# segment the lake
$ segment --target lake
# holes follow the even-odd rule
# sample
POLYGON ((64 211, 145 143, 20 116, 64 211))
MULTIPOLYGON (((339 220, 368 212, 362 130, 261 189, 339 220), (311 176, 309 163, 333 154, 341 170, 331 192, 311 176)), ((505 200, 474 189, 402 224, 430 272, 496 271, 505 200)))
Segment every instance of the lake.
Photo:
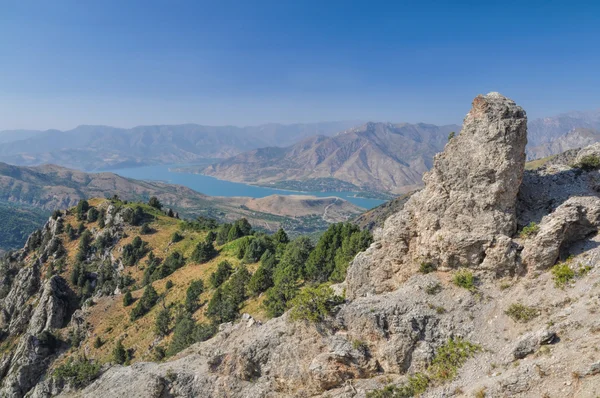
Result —
POLYGON ((198 192, 211 196, 222 196, 227 197, 240 196, 258 198, 276 194, 285 195, 310 195, 320 197, 336 196, 363 208, 370 209, 384 202, 378 199, 372 199, 355 197, 356 192, 295 192, 256 186, 220 180, 213 177, 189 173, 171 172, 169 168, 181 167, 187 165, 159 165, 153 166, 106 170, 124 177, 142 180, 148 180, 159 181, 186 186, 198 192))

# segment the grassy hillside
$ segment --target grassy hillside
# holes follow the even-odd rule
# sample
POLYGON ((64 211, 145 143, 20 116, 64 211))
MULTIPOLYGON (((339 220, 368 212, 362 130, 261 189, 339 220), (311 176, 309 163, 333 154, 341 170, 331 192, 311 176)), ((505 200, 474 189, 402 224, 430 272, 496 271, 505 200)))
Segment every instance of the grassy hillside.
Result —
MULTIPOLYGON (((60 225, 55 254, 44 261, 43 275, 59 275, 67 281, 83 309, 84 329, 66 328, 55 331, 58 339, 71 347, 54 365, 55 369, 82 358, 93 359, 95 363, 115 362, 118 348, 124 347, 123 362, 160 360, 166 356, 173 355, 188 345, 211 337, 221 323, 235 320, 244 312, 261 321, 281 314, 304 289, 314 289, 321 284, 340 281, 344 278, 347 265, 356 253, 370 245, 371 235, 350 224, 333 224, 315 245, 305 236, 290 241, 283 229, 272 235, 255 232, 244 218, 231 224, 220 224, 208 218, 185 221, 169 215, 162 210, 144 203, 102 199, 92 199, 56 216, 60 225), (154 297, 141 313, 137 314, 138 308, 146 304, 152 293, 154 297), (174 258, 182 261, 172 266, 174 258)), ((33 249, 49 239, 41 231, 33 241, 33 249)), ((26 261, 33 261, 38 254, 31 251, 26 261)))

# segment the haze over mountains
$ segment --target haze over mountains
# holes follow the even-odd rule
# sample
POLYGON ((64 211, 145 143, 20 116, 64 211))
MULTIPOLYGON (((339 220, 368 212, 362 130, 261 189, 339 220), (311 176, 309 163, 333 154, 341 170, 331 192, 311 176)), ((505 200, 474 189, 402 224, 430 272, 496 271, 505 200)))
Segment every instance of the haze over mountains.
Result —
MULTIPOLYGON (((42 132, 27 130, 0 132, 0 161, 18 165, 36 165, 48 163, 89 171, 157 164, 182 164, 208 161, 220 158, 225 159, 207 167, 203 165, 183 169, 227 180, 302 191, 365 191, 392 194, 406 193, 421 185, 421 175, 431 167, 434 155, 443 149, 450 131, 461 131, 458 125, 437 126, 423 123, 416 124, 366 123, 343 121, 292 125, 270 124, 251 127, 184 125, 144 126, 127 129, 99 126, 81 126, 69 131, 50 130, 42 132)), ((590 144, 600 139, 600 110, 582 112, 570 112, 551 117, 532 120, 528 123, 530 133, 527 151, 529 159, 541 158, 590 144)))
POLYGON ((290 145, 304 138, 319 134, 330 135, 359 124, 361 122, 344 121, 303 124, 269 124, 247 127, 221 126, 203 126, 195 124, 152 126, 142 126, 126 129, 103 126, 80 126, 70 131, 49 130, 41 132, 27 131, 9 131, 0 133, 0 161, 18 165, 34 165, 48 163, 90 171, 94 170, 154 164, 163 164, 192 162, 208 158, 225 158, 250 149, 275 145, 290 145))
POLYGON ((433 156, 443 148, 450 132, 460 130, 458 125, 438 126, 427 124, 408 124, 370 123, 336 135, 332 137, 318 136, 307 139, 286 148, 263 148, 244 153, 201 170, 205 174, 232 181, 265 184, 288 184, 292 181, 304 182, 306 189, 316 189, 320 179, 333 178, 329 183, 330 188, 339 185, 345 190, 347 182, 360 190, 369 191, 401 193, 412 190, 420 184, 422 174, 431 167, 433 156))

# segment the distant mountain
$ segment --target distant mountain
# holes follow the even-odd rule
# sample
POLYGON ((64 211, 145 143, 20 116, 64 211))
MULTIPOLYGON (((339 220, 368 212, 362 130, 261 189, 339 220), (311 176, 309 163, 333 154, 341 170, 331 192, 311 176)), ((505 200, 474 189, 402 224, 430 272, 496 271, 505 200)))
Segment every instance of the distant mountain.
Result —
POLYGON ((95 170, 151 164, 190 163, 208 158, 226 158, 251 149, 273 145, 286 146, 315 134, 330 135, 359 124, 358 122, 325 122, 321 123, 284 125, 278 124, 270 124, 247 127, 221 126, 217 127, 192 124, 155 126, 141 126, 130 129, 124 129, 105 126, 81 126, 69 131, 50 130, 41 132, 29 131, 16 131, 0 132, 0 161, 18 165, 35 165, 49 163, 91 171, 95 170))
POLYGON ((537 119, 532 120, 528 122, 528 144, 527 151, 528 159, 534 159, 548 156, 560 153, 566 150, 582 147, 599 140, 594 136, 600 132, 600 109, 592 111, 575 111, 562 114, 556 116, 537 119))
POLYGON ((581 148, 600 141, 600 130, 596 130, 587 128, 575 128, 566 134, 558 137, 551 141, 537 146, 531 147, 527 149, 529 159, 539 159, 565 152, 566 151, 572 149, 581 148))
POLYGON ((23 140, 30 138, 42 133, 42 132, 34 130, 5 130, 0 132, 0 144, 23 140))
POLYGON ((459 132, 459 125, 438 126, 427 124, 407 124, 371 123, 342 132, 332 137, 314 136, 286 148, 272 147, 262 148, 249 151, 204 168, 195 168, 196 172, 232 181, 274 186, 294 184, 306 190, 347 190, 353 187, 359 190, 380 192, 403 193, 410 191, 421 184, 421 175, 431 167, 434 154, 442 150, 451 131, 459 132), (323 184, 325 178, 328 184, 323 184))

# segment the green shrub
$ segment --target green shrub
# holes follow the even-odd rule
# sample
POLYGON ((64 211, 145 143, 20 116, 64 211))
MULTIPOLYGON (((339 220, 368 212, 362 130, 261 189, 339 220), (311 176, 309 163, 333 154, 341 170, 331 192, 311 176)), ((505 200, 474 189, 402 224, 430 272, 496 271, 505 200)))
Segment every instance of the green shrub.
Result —
POLYGON ((123 299, 123 306, 126 307, 130 305, 134 302, 133 297, 130 291, 128 291, 124 294, 123 299))
POLYGON ((427 294, 434 295, 438 293, 442 290, 442 287, 440 283, 438 282, 434 282, 436 283, 432 283, 426 286, 425 290, 427 294))
POLYGON ((579 168, 587 171, 596 170, 600 167, 600 158, 596 155, 586 155, 581 158, 581 159, 575 166, 579 168))
POLYGON ((539 226, 534 222, 530 222, 528 225, 523 228, 519 234, 520 238, 524 238, 522 239, 528 238, 537 234, 539 230, 539 226))
POLYGON ((196 311, 199 307, 199 297, 204 291, 204 282, 200 279, 192 281, 186 292, 185 307, 186 311, 192 313, 196 311))
POLYGON ((69 361, 61 365, 54 370, 53 375, 54 378, 67 384, 77 389, 84 387, 89 384, 99 376, 101 367, 99 363, 94 363, 84 358, 72 361, 72 357, 69 361))
POLYGON ((571 280, 575 278, 575 271, 571 269, 568 263, 559 263, 552 267, 551 271, 556 287, 562 288, 566 286, 571 280))
POLYGON ((98 335, 94 341, 93 347, 97 349, 101 347, 104 343, 100 337, 98 335))
POLYGON ((76 208, 76 212, 78 220, 83 220, 87 217, 87 213, 90 208, 90 207, 89 203, 85 200, 80 200, 76 208))
POLYGON ((449 141, 453 138, 454 138, 456 133, 453 131, 449 133, 448 137, 448 141, 449 141))
POLYGON ((463 268, 456 271, 453 277, 453 283, 457 286, 464 288, 471 291, 475 290, 475 280, 472 272, 468 270, 463 268))
POLYGON ((158 313, 155 322, 155 332, 157 336, 162 337, 167 336, 170 330, 169 326, 171 321, 170 311, 168 307, 163 307, 158 313))
POLYGON ((115 363, 128 365, 132 358, 132 350, 126 350, 122 343, 122 340, 118 340, 112 353, 112 358, 115 363))
POLYGON ((330 287, 324 285, 315 288, 309 287, 302 290, 291 302, 291 307, 290 316, 292 320, 307 320, 315 323, 324 321, 333 311, 335 307, 344 302, 343 297, 335 295, 333 291, 330 287))
POLYGON ((173 333, 173 337, 167 351, 168 355, 173 355, 181 351, 194 343, 207 340, 213 336, 216 332, 216 327, 212 325, 200 324, 196 324, 189 314, 185 314, 178 319, 177 319, 173 333))
POLYGON ((153 231, 150 227, 148 223, 143 223, 140 229, 140 234, 145 235, 151 234, 153 231))
POLYGON ((229 277, 232 273, 233 269, 230 263, 226 260, 220 262, 217 267, 217 270, 211 274, 210 278, 210 282, 213 288, 217 288, 223 284, 229 277))
POLYGON ((424 373, 417 373, 413 376, 410 376, 405 384, 399 386, 389 385, 381 389, 371 391, 366 394, 367 398, 406 398, 418 396, 426 391, 429 384, 429 379, 424 373))
POLYGON ((142 241, 140 237, 136 236, 133 240, 132 243, 128 244, 123 247, 122 259, 124 266, 132 266, 134 265, 147 254, 149 250, 147 242, 142 241))
POLYGON ((184 239, 183 235, 182 235, 177 231, 173 233, 171 237, 171 242, 174 243, 180 242, 180 241, 184 239))
POLYGON ((162 205, 158 198, 154 196, 152 196, 149 200, 148 205, 159 210, 163 209, 162 208, 162 205))
POLYGON ((213 243, 203 242, 199 242, 195 248, 191 256, 192 261, 202 264, 208 262, 218 254, 214 247, 213 243))
POLYGON ((174 285, 175 284, 171 281, 173 280, 168 280, 165 285, 165 289, 167 290, 171 289, 174 285))
POLYGON ((527 322, 534 318, 538 316, 539 314, 538 310, 532 307, 526 306, 520 303, 512 303, 509 307, 505 312, 505 314, 512 318, 516 322, 527 322))
POLYGON ((423 274, 427 274, 433 272, 437 270, 437 266, 435 264, 428 262, 423 262, 420 264, 419 271, 419 272, 423 274))
POLYGON ((147 285, 145 289, 143 294, 138 303, 131 312, 130 317, 132 321, 134 321, 140 318, 150 311, 157 301, 159 297, 156 291, 152 285, 147 285))
POLYGON ((481 347, 460 338, 455 339, 451 339, 438 349, 432 362, 428 369, 428 373, 431 379, 438 380, 447 380, 455 377, 459 369, 468 359, 481 350, 481 347))
POLYGON ((246 267, 241 265, 225 284, 221 286, 216 290, 208 304, 206 314, 214 323, 218 324, 235 320, 238 316, 240 307, 247 297, 247 285, 251 277, 246 267))

